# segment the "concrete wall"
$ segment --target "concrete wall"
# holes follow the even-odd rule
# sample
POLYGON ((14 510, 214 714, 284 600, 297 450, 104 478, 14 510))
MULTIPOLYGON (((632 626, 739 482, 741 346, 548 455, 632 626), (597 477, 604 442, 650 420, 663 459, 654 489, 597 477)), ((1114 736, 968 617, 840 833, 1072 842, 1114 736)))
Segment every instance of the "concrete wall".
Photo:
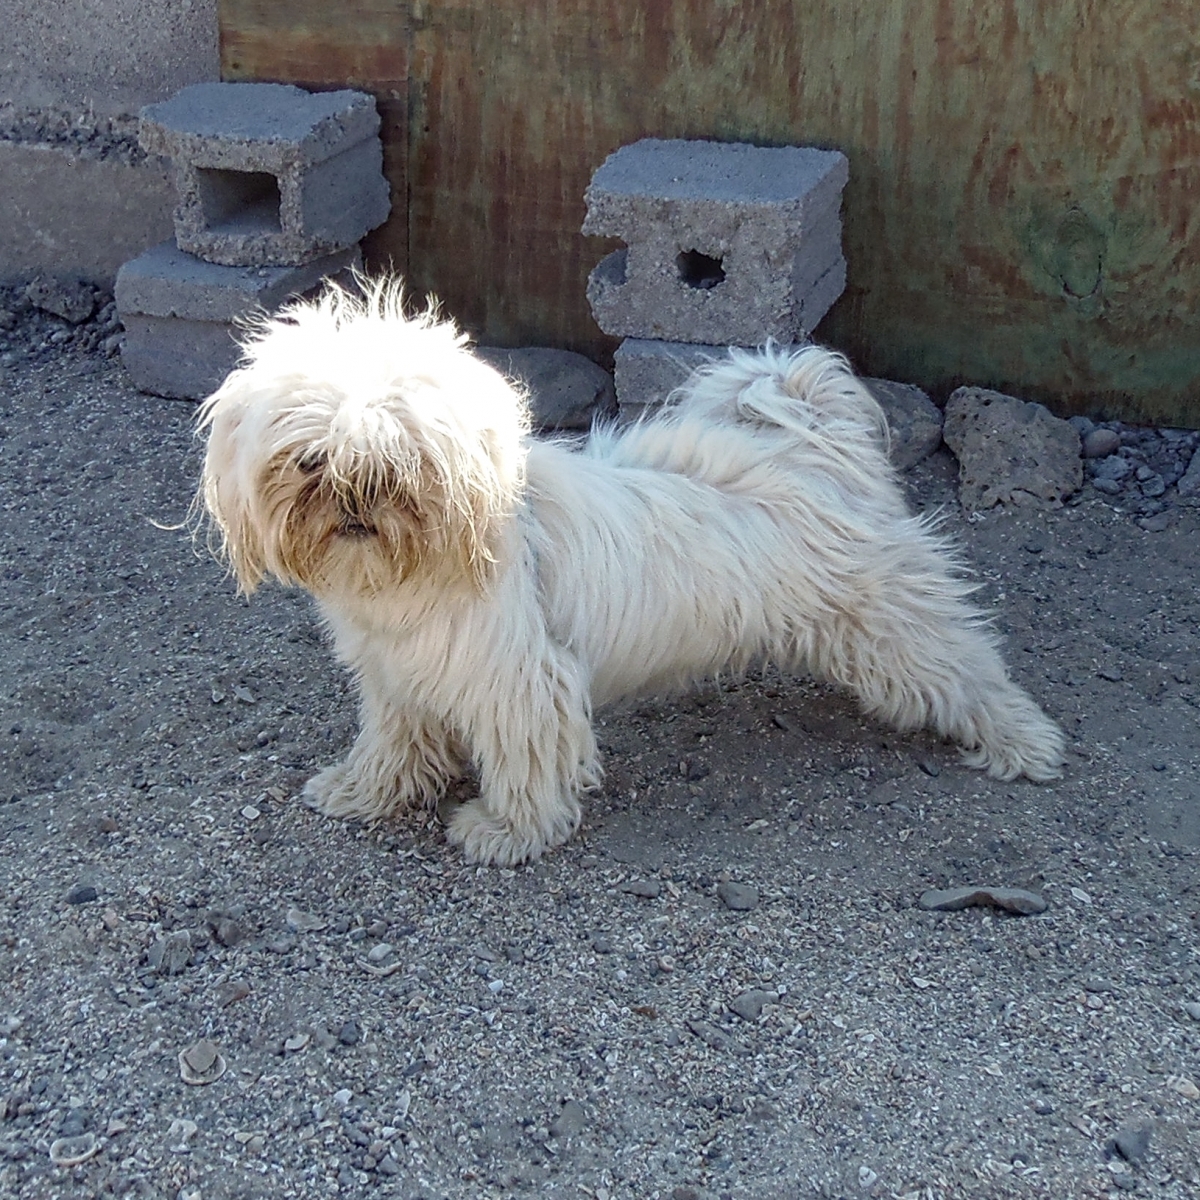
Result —
POLYGON ((141 155, 136 146, 136 114, 142 105, 165 98, 188 83, 219 78, 217 1, 205 0, 11 0, 0 26, 0 281, 15 282, 43 273, 110 285, 120 264, 149 246, 170 236, 174 195, 164 163, 141 155))

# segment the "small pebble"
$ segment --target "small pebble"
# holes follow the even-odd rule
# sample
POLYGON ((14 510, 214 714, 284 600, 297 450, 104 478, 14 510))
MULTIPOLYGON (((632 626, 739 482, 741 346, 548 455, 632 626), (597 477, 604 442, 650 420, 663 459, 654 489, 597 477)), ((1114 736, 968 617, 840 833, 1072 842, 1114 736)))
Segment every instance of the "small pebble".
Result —
POLYGON ((180 974, 187 968, 192 958, 192 947, 190 935, 186 930, 177 930, 158 939, 147 950, 147 961, 151 969, 162 975, 169 976, 180 974))
POLYGON ((660 882, 652 879, 646 880, 631 880, 621 885, 622 892, 643 898, 656 898, 661 895, 662 887, 660 882))
POLYGON ((578 1135, 586 1126, 586 1116, 581 1105, 576 1100, 567 1100, 558 1114, 551 1122, 549 1126, 549 1131, 552 1136, 560 1139, 578 1135))
POLYGON ((758 907, 759 901, 759 892, 751 886, 732 882, 724 882, 718 885, 717 892, 719 898, 728 909, 735 911, 750 911, 758 907))
POLYGON ((1186 1014, 1193 1020, 1200 1021, 1200 1002, 1186 1002, 1183 1007, 1186 1014))
POLYGON ((228 917, 219 919, 214 928, 214 937, 222 946, 231 947, 237 944, 242 938, 242 930, 236 921, 228 917))
POLYGON ((200 1039, 179 1054, 180 1073, 185 1083, 196 1086, 213 1083, 225 1073, 226 1067, 225 1061, 214 1044, 206 1039, 200 1039))
POLYGON ((313 932, 323 930, 327 924, 323 917, 295 908, 289 908, 286 913, 285 920, 288 928, 294 932, 299 933, 313 932))
POLYGON ((76 885, 67 893, 66 900, 68 904, 79 905, 95 901, 98 897, 97 889, 90 885, 76 885))
POLYGON ((99 1149, 99 1142, 93 1134, 87 1133, 81 1135, 59 1138, 50 1145, 49 1154, 52 1164, 61 1167, 68 1167, 82 1164, 95 1156, 99 1149))
POLYGON ((761 1016, 763 1008, 767 1003, 775 1003, 779 998, 777 993, 759 989, 750 989, 737 997, 729 1004, 730 1010, 747 1022, 756 1022, 761 1016))
POLYGON ((355 1021, 351 1020, 345 1022, 341 1027, 338 1033, 338 1041, 342 1044, 348 1046, 354 1046, 360 1041, 361 1033, 359 1026, 355 1021))
POLYGON ((1126 1162, 1139 1163, 1148 1152, 1153 1128, 1149 1124, 1123 1128, 1113 1139, 1112 1147, 1126 1162))
POLYGON ((369 962, 375 965, 381 964, 392 955, 393 951, 392 945, 386 942, 382 942, 373 947, 368 953, 366 957, 369 962))

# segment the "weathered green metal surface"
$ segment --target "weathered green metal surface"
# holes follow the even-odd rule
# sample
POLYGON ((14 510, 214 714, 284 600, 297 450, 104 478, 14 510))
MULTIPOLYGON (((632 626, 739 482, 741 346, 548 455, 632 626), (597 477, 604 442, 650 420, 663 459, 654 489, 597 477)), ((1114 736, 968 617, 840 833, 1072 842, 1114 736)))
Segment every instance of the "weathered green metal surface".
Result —
POLYGON ((607 246, 579 235, 585 186, 607 152, 647 134, 836 146, 852 161, 843 217, 851 282, 817 335, 848 351, 862 370, 942 388, 967 380, 1043 399, 1058 409, 1200 425, 1200 6, 1189 0, 818 0, 345 0, 220 0, 224 76, 366 86, 386 99, 388 158, 396 205, 391 222, 370 244, 373 257, 405 264, 414 288, 436 291, 459 317, 494 341, 540 341, 601 353, 612 346, 593 325, 584 298, 584 280, 607 246))

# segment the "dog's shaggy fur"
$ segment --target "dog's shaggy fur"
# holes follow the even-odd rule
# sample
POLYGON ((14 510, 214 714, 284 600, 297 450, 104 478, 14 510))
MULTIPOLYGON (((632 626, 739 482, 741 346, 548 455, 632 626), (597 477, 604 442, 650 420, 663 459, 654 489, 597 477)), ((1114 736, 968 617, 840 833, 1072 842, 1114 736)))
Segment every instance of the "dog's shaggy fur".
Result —
POLYGON ((995 642, 943 542, 907 510, 885 452, 882 412, 840 356, 822 349, 739 351, 696 373, 663 413, 623 429, 597 429, 583 447, 529 438, 526 402, 507 380, 473 356, 454 327, 431 313, 408 318, 397 286, 380 284, 361 299, 336 288, 265 323, 246 341, 244 362, 202 408, 208 443, 201 494, 241 588, 248 594, 268 575, 311 591, 361 689, 361 732, 346 760, 315 775, 305 793, 327 813, 376 819, 408 805, 431 805, 470 762, 479 772, 480 796, 456 810, 448 834, 475 861, 514 865, 567 840, 580 822, 580 795, 600 778, 592 707, 630 694, 681 690, 704 677, 767 660, 835 682, 854 694, 867 712, 903 731, 928 725, 961 744, 967 762, 1000 779, 1052 780, 1062 770, 1063 735, 1006 673, 995 642))

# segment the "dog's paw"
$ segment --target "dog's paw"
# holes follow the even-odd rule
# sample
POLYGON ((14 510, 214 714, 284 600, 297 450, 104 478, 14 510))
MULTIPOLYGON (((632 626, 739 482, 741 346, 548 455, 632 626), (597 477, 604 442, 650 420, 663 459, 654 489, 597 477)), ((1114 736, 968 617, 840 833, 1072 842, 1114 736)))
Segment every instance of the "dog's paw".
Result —
POLYGON ((1061 777, 1065 766, 1065 738, 1061 729, 1029 701, 1026 709, 1002 730, 996 731, 979 746, 962 751, 963 761, 970 767, 983 770, 991 777, 1008 782, 1021 775, 1035 782, 1048 782, 1061 777))
POLYGON ((496 866, 509 867, 538 859, 547 850, 568 840, 575 828, 574 824, 552 829, 549 836, 536 827, 513 824, 486 811, 480 800, 473 800, 458 807, 449 820, 447 835, 450 843, 460 845, 468 861, 496 866))
POLYGON ((360 777, 352 770, 346 761, 322 769, 306 783, 301 797, 308 805, 329 816, 344 819, 374 820, 387 815, 394 808, 394 798, 375 795, 368 789, 364 788, 360 777))

